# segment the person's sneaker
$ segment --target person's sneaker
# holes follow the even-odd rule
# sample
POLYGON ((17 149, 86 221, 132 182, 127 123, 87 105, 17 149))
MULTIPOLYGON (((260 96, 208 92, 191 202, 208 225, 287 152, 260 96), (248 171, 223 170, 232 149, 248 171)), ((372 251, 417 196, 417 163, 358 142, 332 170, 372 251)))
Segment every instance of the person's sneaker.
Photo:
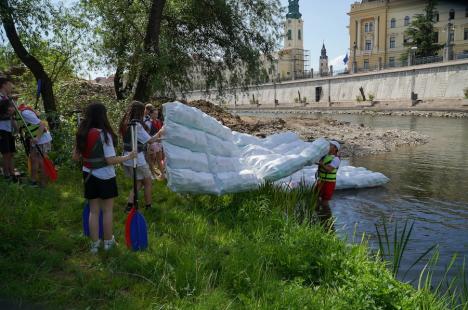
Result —
POLYGON ((40 186, 39 185, 36 181, 30 181, 29 184, 29 186, 36 188, 40 186))
POLYGON ((95 241, 91 243, 91 247, 90 250, 92 254, 97 254, 99 250, 101 244, 101 240, 96 240, 98 241, 95 241))
POLYGON ((104 240, 104 250, 107 251, 113 248, 116 244, 116 242, 114 237, 113 235, 111 240, 104 240))

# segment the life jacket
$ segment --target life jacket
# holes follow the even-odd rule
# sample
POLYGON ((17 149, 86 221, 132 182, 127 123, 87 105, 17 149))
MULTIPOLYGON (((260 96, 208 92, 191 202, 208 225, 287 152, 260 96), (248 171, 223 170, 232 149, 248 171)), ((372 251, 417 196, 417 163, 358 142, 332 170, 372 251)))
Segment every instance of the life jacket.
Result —
MULTIPOLYGON (((38 124, 32 124, 26 123, 21 126, 20 129, 29 129, 29 131, 33 137, 34 138, 36 138, 38 135, 38 131, 41 125, 40 123, 38 124)), ((34 110, 30 107, 24 104, 21 104, 17 107, 21 114, 22 113, 27 110, 33 112, 39 119, 39 114, 34 110)), ((19 121, 21 121, 21 117, 18 116, 16 120, 19 121)), ((47 128, 45 128, 43 133, 47 132, 47 128)))
POLYGON ((83 161, 83 166, 89 169, 97 169, 102 168, 108 166, 104 154, 104 150, 103 143, 101 137, 101 131, 96 128, 91 128, 88 133, 86 144, 86 150, 82 153, 83 161))
POLYGON ((163 124, 159 119, 155 120, 152 120, 151 118, 151 126, 149 134, 152 136, 156 134, 162 128, 163 124))
MULTIPOLYGON (((320 166, 319 165, 318 173, 318 177, 321 181, 332 182, 336 182, 336 175, 338 170, 339 169, 335 168, 330 172, 326 171, 325 169, 320 166)), ((327 155, 322 158, 323 163, 323 167, 328 165, 334 160, 335 156, 333 155, 327 155)))
MULTIPOLYGON (((123 147, 124 151, 130 152, 133 151, 131 132, 130 128, 129 127, 123 135, 123 147)), ((138 141, 137 144, 137 152, 139 153, 145 151, 145 144, 142 143, 138 141)))

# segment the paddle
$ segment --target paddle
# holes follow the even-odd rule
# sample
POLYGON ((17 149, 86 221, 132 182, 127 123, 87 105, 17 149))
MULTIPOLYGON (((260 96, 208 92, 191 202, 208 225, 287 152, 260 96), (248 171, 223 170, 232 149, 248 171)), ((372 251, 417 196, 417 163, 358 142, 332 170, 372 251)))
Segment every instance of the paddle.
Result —
MULTIPOLYGON (((82 215, 83 225, 83 231, 84 235, 89 237, 90 235, 89 223, 90 209, 89 203, 88 200, 85 204, 82 215)), ((103 240, 103 212, 101 208, 99 216, 99 238, 103 240)))
MULTIPOLYGON (((36 149, 40 155, 43 160, 44 171, 51 181, 54 182, 57 180, 58 176, 57 171, 54 166, 52 162, 48 157, 43 154, 40 148, 36 143, 35 145, 36 149)), ((28 127, 26 122, 23 117, 21 112, 17 107, 15 102, 13 102, 13 105, 16 111, 20 117, 31 139, 35 139, 34 138, 31 132, 28 127)))
MULTIPOLYGON (((137 170, 137 157, 133 159, 133 190, 134 196, 133 207, 127 217, 125 228, 125 233, 126 243, 128 248, 134 251, 145 250, 148 246, 148 242, 147 227, 146 222, 142 214, 138 213, 138 199, 137 170)), ((131 133, 132 149, 133 151, 137 151, 137 121, 132 120, 130 124, 131 133)))

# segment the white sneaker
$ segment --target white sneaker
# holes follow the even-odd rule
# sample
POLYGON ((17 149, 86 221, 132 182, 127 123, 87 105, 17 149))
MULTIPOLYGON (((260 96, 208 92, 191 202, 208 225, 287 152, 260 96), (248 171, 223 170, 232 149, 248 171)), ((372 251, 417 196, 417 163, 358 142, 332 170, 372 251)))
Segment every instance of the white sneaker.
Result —
POLYGON ((111 240, 104 240, 104 250, 107 251, 113 248, 116 244, 116 242, 114 237, 113 235, 111 240))
POLYGON ((91 243, 91 248, 90 250, 92 254, 97 254, 99 250, 99 248, 101 245, 101 240, 98 240, 91 243))

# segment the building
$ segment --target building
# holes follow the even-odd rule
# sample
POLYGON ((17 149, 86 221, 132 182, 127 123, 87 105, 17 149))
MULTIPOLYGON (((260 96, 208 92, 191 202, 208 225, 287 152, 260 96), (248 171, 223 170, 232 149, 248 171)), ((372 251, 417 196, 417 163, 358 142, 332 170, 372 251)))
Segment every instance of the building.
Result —
POLYGON ((277 78, 284 80, 287 79, 293 79, 306 77, 309 59, 308 51, 304 50, 303 33, 303 29, 304 23, 302 19, 302 15, 299 10, 299 0, 289 0, 288 11, 286 15, 286 20, 284 23, 284 42, 283 49, 279 51, 276 57, 277 67, 277 78))
MULTIPOLYGON (((402 59, 402 55, 408 55, 408 48, 404 44, 407 40, 405 33, 414 17, 418 14, 423 14, 427 1, 421 0, 362 0, 351 5, 351 9, 348 14, 350 18, 349 30, 350 38, 350 54, 349 71, 355 72, 380 69, 391 67, 408 65, 408 61, 402 59)), ((440 51, 438 59, 429 61, 451 60, 468 56, 468 3, 464 4, 460 1, 438 1, 434 27, 437 34, 437 42, 445 45, 444 49, 440 51)))
POLYGON ((324 43, 321 50, 321 54, 319 62, 320 67, 319 68, 319 72, 320 76, 327 76, 329 75, 328 60, 327 52, 325 46, 325 44, 324 43))

